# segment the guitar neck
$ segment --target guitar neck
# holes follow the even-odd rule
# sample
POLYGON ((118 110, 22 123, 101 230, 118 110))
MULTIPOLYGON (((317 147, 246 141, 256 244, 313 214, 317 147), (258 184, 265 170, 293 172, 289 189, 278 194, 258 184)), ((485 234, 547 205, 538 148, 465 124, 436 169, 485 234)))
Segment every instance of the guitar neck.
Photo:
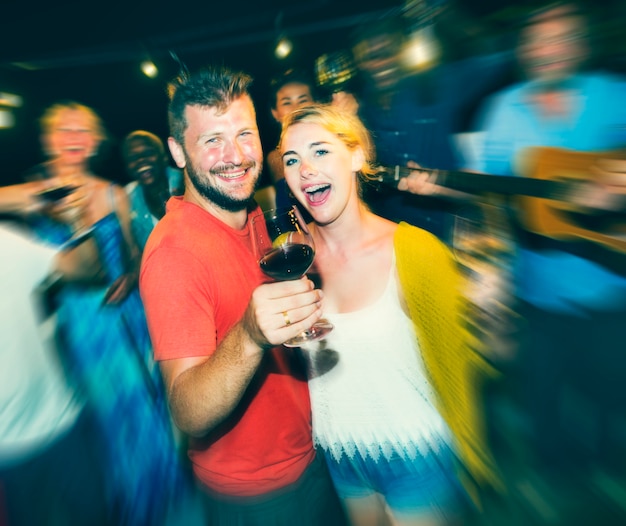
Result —
MULTIPOLYGON (((549 199, 563 200, 572 191, 572 184, 567 182, 511 176, 505 176, 459 171, 450 171, 426 169, 420 169, 420 171, 436 175, 435 185, 470 194, 493 193, 504 195, 519 195, 549 199)), ((400 166, 389 167, 379 166, 375 180, 382 183, 396 187, 400 179, 407 177, 416 170, 400 166)))

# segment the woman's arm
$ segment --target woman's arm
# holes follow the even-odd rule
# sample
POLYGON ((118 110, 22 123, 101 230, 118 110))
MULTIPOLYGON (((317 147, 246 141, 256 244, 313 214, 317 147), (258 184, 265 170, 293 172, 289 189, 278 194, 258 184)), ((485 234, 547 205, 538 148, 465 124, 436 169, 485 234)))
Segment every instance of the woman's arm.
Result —
POLYGON ((45 183, 37 182, 31 182, 0 187, 0 212, 9 214, 24 215, 30 212, 37 211, 42 208, 42 202, 37 199, 37 193, 45 189, 45 183))
POLYGON ((123 246, 121 247, 126 260, 125 262, 126 268, 125 273, 118 277, 109 288, 105 297, 106 304, 117 304, 123 301, 138 284, 139 269, 141 261, 141 251, 132 232, 130 214, 130 204, 126 193, 122 187, 114 184, 113 197, 115 209, 122 233, 123 237, 123 246))

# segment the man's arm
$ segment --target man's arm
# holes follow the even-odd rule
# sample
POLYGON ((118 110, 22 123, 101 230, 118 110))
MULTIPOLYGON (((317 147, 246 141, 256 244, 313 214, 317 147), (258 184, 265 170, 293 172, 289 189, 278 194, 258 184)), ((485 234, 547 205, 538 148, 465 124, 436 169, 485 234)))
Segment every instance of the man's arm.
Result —
POLYGON ((182 272, 170 254, 155 261, 151 256, 143 265, 140 284, 141 293, 157 358, 162 352, 177 354, 180 349, 193 353, 188 357, 159 360, 173 418, 179 428, 190 436, 203 437, 226 419, 238 405, 260 363, 264 352, 272 346, 281 344, 306 329, 321 317, 321 294, 308 279, 263 284, 256 288, 242 318, 216 347, 214 324, 211 318, 215 306, 200 304, 197 294, 189 291, 202 289, 203 284, 194 280, 206 273, 206 269, 194 264, 193 258, 185 256, 186 268, 182 272), (290 325, 285 325, 284 310, 289 312, 290 325), (164 298, 162 283, 169 283, 167 294, 164 298), (181 305, 192 306, 182 310, 181 305))
POLYGON ((210 357, 198 357, 167 360, 160 362, 161 371, 165 382, 171 412, 178 427, 184 432, 192 436, 202 437, 224 420, 235 409, 257 369, 262 358, 264 347, 252 340, 240 322, 229 333, 210 357))
POLYGON ((403 191, 407 191, 414 194, 426 196, 435 196, 461 202, 472 202, 478 200, 476 195, 452 189, 439 184, 439 172, 430 170, 421 170, 419 165, 413 161, 408 161, 407 166, 410 170, 409 175, 400 179, 398 183, 397 189, 403 191))

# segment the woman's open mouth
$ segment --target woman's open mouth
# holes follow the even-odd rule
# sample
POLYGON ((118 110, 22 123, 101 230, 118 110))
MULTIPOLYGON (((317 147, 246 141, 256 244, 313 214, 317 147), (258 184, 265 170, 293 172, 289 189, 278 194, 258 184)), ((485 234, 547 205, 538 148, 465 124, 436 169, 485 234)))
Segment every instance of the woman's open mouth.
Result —
POLYGON ((304 194, 307 200, 311 205, 315 206, 324 203, 327 199, 330 193, 331 188, 331 184, 315 184, 307 187, 303 189, 304 194))

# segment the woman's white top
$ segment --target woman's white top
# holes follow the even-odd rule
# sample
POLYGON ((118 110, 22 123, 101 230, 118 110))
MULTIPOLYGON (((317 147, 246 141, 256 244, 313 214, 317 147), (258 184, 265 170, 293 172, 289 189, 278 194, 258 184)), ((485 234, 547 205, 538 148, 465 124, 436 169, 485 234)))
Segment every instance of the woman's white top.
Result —
POLYGON ((424 456, 430 451, 438 451, 442 444, 450 444, 450 433, 443 419, 434 406, 434 394, 425 374, 415 333, 411 321, 402 309, 398 297, 394 259, 385 292, 375 303, 355 312, 324 315, 335 327, 319 347, 303 350, 308 362, 309 384, 312 408, 314 441, 338 461, 343 453, 352 459, 356 454, 378 460, 381 455, 388 459, 395 453, 404 458, 415 459, 418 454, 424 456))

